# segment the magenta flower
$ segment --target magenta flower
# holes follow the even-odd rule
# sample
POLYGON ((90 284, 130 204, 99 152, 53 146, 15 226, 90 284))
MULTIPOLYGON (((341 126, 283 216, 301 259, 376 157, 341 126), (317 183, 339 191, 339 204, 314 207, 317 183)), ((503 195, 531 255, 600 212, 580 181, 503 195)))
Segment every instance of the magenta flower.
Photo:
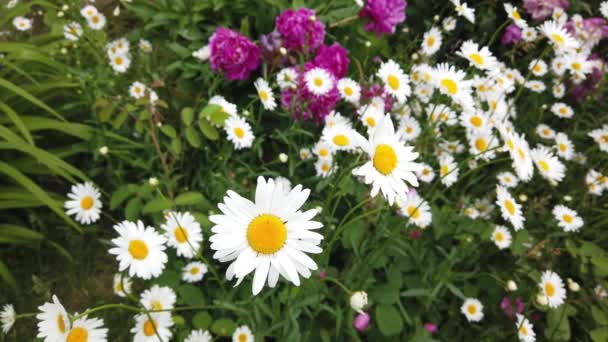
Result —
POLYGON ((368 0, 365 6, 360 10, 359 17, 369 20, 365 26, 365 31, 374 31, 377 35, 394 33, 397 25, 405 20, 406 16, 406 0, 368 0))
POLYGON ((524 304, 518 296, 515 300, 515 306, 516 308, 514 313, 513 308, 511 301, 508 297, 503 297, 500 306, 502 310, 509 318, 514 319, 515 319, 515 313, 519 313, 520 314, 524 312, 525 306, 524 304))
POLYGON ((224 73, 226 78, 230 80, 238 80, 247 79, 252 71, 256 70, 260 61, 260 49, 246 37, 236 32, 226 28, 219 27, 209 39, 210 52, 210 62, 211 66, 214 71, 224 73))
MULTIPOLYGON (((304 72, 299 72, 296 87, 283 90, 281 94, 281 102, 283 107, 288 110, 293 110, 295 118, 306 120, 312 119, 317 123, 323 122, 325 118, 335 107, 339 99, 339 92, 337 88, 337 79, 333 80, 334 86, 327 94, 319 96, 315 95, 307 89, 304 79, 304 72)), ((315 67, 311 62, 306 64, 305 71, 309 70, 315 67)))
POLYGON ((517 43, 521 41, 521 37, 522 33, 521 29, 516 25, 514 24, 510 24, 505 30, 505 31, 502 37, 501 42, 503 45, 507 45, 513 43, 517 43))
POLYGON ((353 325, 357 330, 362 332, 366 329, 370 322, 370 316, 366 313, 361 313, 356 316, 353 322, 353 325))
POLYGON ((340 79, 346 76, 348 70, 349 62, 348 54, 347 50, 338 43, 335 43, 330 46, 325 45, 321 45, 318 50, 313 62, 315 66, 323 68, 329 71, 338 79, 340 79))
POLYGON ((277 17, 275 23, 276 29, 281 35, 285 49, 307 52, 313 51, 324 41, 325 31, 324 24, 317 19, 314 11, 306 8, 302 8, 298 10, 288 9, 283 12, 277 17))
POLYGON ((432 334, 433 334, 437 333, 438 329, 437 325, 433 323, 425 323, 424 326, 425 330, 432 334))
POLYGON ((322 280, 325 278, 326 274, 326 272, 324 271, 320 271, 319 274, 319 279, 322 280))
POLYGON ((417 229, 415 229, 411 231, 410 235, 412 239, 419 239, 421 236, 421 231, 417 229))
POLYGON ((568 0, 523 0, 525 9, 530 16, 535 20, 539 21, 544 19, 550 16, 555 8, 561 8, 565 10, 569 6, 568 0))

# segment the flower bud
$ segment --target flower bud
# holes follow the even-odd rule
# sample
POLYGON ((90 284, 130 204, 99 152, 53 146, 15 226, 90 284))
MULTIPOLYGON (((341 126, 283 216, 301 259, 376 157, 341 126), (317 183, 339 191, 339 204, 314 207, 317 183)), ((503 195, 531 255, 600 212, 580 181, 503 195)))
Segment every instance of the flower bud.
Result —
POLYGON ((424 329, 429 332, 429 333, 434 334, 438 331, 438 328, 436 324, 432 323, 425 323, 424 325, 424 329))
POLYGON ((367 327, 369 324, 370 320, 370 316, 366 313, 359 313, 355 318, 353 322, 353 326, 359 331, 364 331, 367 327))
POLYGON ((540 293, 539 293, 536 298, 537 303, 542 306, 546 306, 548 303, 548 299, 544 294, 540 293))
POLYGON ((580 289, 580 285, 576 282, 569 278, 567 280, 569 289, 573 292, 578 292, 580 289))
POLYGON ((371 47, 371 42, 370 41, 366 41, 365 44, 366 47, 371 47))
POLYGON ((357 291, 352 294, 350 298, 350 304, 351 308, 361 314, 363 314, 363 308, 367 305, 368 301, 368 296, 366 292, 362 291, 357 291))
POLYGON ((512 292, 517 290, 518 288, 516 282, 512 280, 508 280, 510 281, 507 281, 507 289, 512 292))
POLYGON ((159 184, 159 180, 155 177, 150 177, 148 181, 150 185, 154 187, 158 185, 159 184))
POLYGON ((288 157, 287 154, 283 153, 281 153, 280 152, 279 157, 280 162, 285 163, 288 161, 288 157))
POLYGON ((107 155, 109 151, 109 148, 107 146, 103 146, 99 149, 99 153, 102 155, 107 155))
POLYGON ((286 55, 287 53, 287 52, 286 48, 282 47, 281 48, 280 46, 279 51, 281 55, 286 55))

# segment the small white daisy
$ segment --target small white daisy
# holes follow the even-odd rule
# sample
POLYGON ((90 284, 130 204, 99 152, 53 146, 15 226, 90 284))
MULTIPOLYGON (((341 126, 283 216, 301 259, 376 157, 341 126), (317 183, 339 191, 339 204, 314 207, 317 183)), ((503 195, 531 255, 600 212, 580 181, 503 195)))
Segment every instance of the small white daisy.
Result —
POLYGON ((188 264, 183 268, 182 273, 182 279, 186 282, 192 283, 196 282, 201 281, 208 270, 207 266, 201 262, 194 261, 188 264))
POLYGON ((110 64, 114 71, 118 72, 119 73, 123 73, 127 71, 130 66, 131 62, 131 59, 128 54, 123 54, 125 55, 117 55, 113 56, 110 60, 110 64))
POLYGON ((453 31, 456 27, 456 20, 454 17, 450 16, 443 19, 442 24, 444 31, 449 32, 453 31))
POLYGON ((575 153, 574 146, 572 142, 566 134, 561 132, 556 134, 555 139, 555 147, 557 155, 567 160, 573 160, 575 153))
POLYGON ((200 329, 198 330, 193 330, 184 341, 185 342, 212 342, 212 337, 209 331, 200 329))
POLYGON ((18 16, 13 19, 13 25, 17 30, 21 31, 25 31, 31 29, 32 25, 32 20, 21 16, 18 16))
POLYGON ((523 229, 524 227, 525 218, 523 217, 521 204, 518 204, 509 192, 503 186, 497 185, 496 189, 497 195, 496 203, 499 207, 501 211, 501 215, 504 219, 509 221, 513 226, 516 231, 523 229))
POLYGON ((78 341, 91 342, 106 342, 107 340, 108 329, 103 326, 104 323, 102 319, 96 318, 87 318, 87 315, 73 321, 71 328, 67 333, 65 341, 68 342, 78 341))
POLYGON ((602 127, 591 131, 587 134, 590 137, 598 144, 600 150, 606 152, 608 152, 608 125, 603 125, 602 127))
POLYGON ((525 83, 525 87, 536 93, 541 93, 545 91, 546 90, 546 86, 542 81, 538 80, 531 80, 525 83))
POLYGON ((251 147, 253 143, 254 137, 251 127, 247 121, 243 118, 238 116, 234 116, 227 118, 224 124, 224 129, 227 135, 228 140, 232 142, 237 150, 251 147))
POLYGON ((564 84, 560 82, 556 82, 553 86, 552 88, 553 96, 557 99, 562 99, 565 94, 565 88, 564 84))
POLYGON ((484 316, 483 311, 483 306, 481 302, 477 299, 473 298, 467 298, 461 307, 461 311, 465 316, 469 322, 478 322, 482 320, 484 316))
POLYGON ((221 111, 226 114, 227 114, 232 117, 237 115, 237 106, 234 104, 226 100, 223 96, 219 95, 215 95, 209 100, 209 104, 218 105, 221 107, 221 111))
POLYGON ((132 83, 132 84, 129 88, 129 92, 130 96, 136 99, 139 99, 144 97, 146 89, 146 86, 142 83, 138 81, 132 83))
POLYGON ((522 18, 516 6, 515 8, 511 3, 504 3, 503 5, 506 12, 509 18, 512 19, 517 26, 522 29, 527 28, 528 26, 527 22, 522 18))
POLYGON ((288 67, 281 70, 277 75, 277 82, 279 86, 280 89, 283 90, 288 88, 295 87, 296 85, 298 75, 296 70, 292 67, 288 67))
POLYGON ((548 303, 549 308, 556 308, 563 304, 565 300, 566 296, 566 290, 563 282, 561 278, 555 273, 549 270, 542 273, 541 277, 541 281, 539 285, 543 294, 547 297, 548 303))
POLYGON ((427 164, 421 162, 422 168, 421 170, 416 172, 416 175, 419 180, 425 183, 430 183, 435 177, 435 173, 433 169, 427 164))
POLYGON ((140 39, 138 43, 138 46, 142 52, 147 53, 153 52, 152 51, 152 45, 149 40, 144 39, 140 39))
POLYGON ((174 325, 170 312, 153 312, 148 314, 143 313, 135 316, 135 326, 130 330, 134 335, 133 342, 159 342, 159 336, 162 341, 170 341, 173 334, 170 328, 174 325))
POLYGON ((376 75, 384 82, 384 89, 396 99, 401 104, 405 103, 406 98, 411 94, 411 88, 409 84, 409 76, 406 75, 398 64, 392 60, 388 60, 387 62, 382 63, 376 75))
POLYGON ((421 133, 421 129, 420 125, 417 120, 412 117, 406 117, 400 121, 398 129, 397 134, 400 140, 407 142, 415 140, 421 133))
POLYGON ((99 13, 96 7, 95 7, 91 5, 87 5, 80 10, 81 15, 86 19, 88 20, 89 19, 94 15, 99 13))
POLYGON ((312 158, 312 153, 310 149, 308 148, 301 148, 299 152, 299 155, 302 161, 308 160, 312 158))
POLYGON ((475 9, 473 8, 468 7, 467 3, 463 2, 459 0, 450 0, 455 7, 455 10, 458 15, 463 17, 473 24, 475 23, 475 9))
POLYGON ((419 227, 424 229, 431 223, 432 219, 431 211, 428 202, 427 202, 417 194, 407 194, 406 198, 397 198, 396 201, 397 206, 400 210, 400 213, 404 216, 408 218, 408 223, 412 223, 419 227))
POLYGON ((584 223, 582 219, 577 212, 565 206, 561 205, 557 205, 553 208, 552 212, 557 221, 559 226, 566 232, 578 232, 584 223))
POLYGON ((99 220, 102 207, 101 194, 91 183, 86 182, 84 183, 78 184, 71 186, 71 191, 68 195, 69 199, 65 202, 64 206, 68 215, 75 215, 75 219, 82 224, 90 224, 99 220))
POLYGON ((465 80, 466 76, 465 72, 445 63, 438 65, 432 72, 432 80, 434 84, 440 91, 442 93, 451 97, 454 101, 462 106, 469 106, 473 103, 471 93, 471 81, 465 80))
POLYGON ((529 66, 529 70, 531 71, 534 76, 539 76, 537 77, 543 76, 547 73, 548 69, 547 65, 543 60, 537 59, 535 59, 530 62, 529 66))
POLYGON ((359 84, 355 81, 349 78, 343 78, 338 81, 337 87, 341 97, 346 101, 351 103, 358 106, 360 100, 361 94, 361 88, 359 84))
POLYGON ((565 28, 555 21, 551 20, 547 20, 539 28, 543 35, 549 39, 555 50, 559 53, 570 52, 574 50, 580 46, 576 39, 571 36, 565 28))
POLYGON ((497 175, 497 178, 501 185, 505 187, 506 188, 512 188, 516 187, 519 183, 519 178, 518 180, 517 176, 512 173, 507 171, 508 172, 502 172, 497 175))
POLYGON ((324 178, 329 176, 330 175, 334 172, 336 168, 332 165, 333 161, 331 158, 322 158, 324 159, 319 159, 315 162, 314 166, 315 166, 316 175, 324 178))
MULTIPOLYGON (((365 138, 349 125, 343 123, 341 124, 336 124, 332 127, 326 126, 323 130, 321 140, 329 146, 332 151, 353 151, 365 143, 365 138)), ((373 124, 375 125, 379 124, 374 121, 373 124)))
POLYGON ((470 65, 471 65, 481 70, 487 70, 491 71, 496 69, 497 65, 497 61, 490 51, 488 47, 483 47, 480 49, 478 44, 470 40, 466 40, 462 45, 460 49, 457 53, 457 55, 461 56, 469 61, 470 65))
POLYGON ((165 214, 166 222, 161 225, 161 229, 164 229, 164 234, 167 240, 167 246, 175 248, 178 256, 182 256, 189 259, 193 258, 199 251, 203 238, 200 225, 192 215, 188 212, 169 212, 165 214))
POLYGON ((317 96, 321 96, 326 94, 330 92, 334 86, 334 82, 333 78, 329 72, 324 69, 316 67, 304 73, 304 79, 307 89, 313 94, 317 96))
POLYGON ((248 326, 244 325, 237 327, 232 336, 232 342, 254 342, 254 337, 251 331, 248 326))
POLYGON ((449 187, 455 183, 458 179, 459 171, 458 165, 455 161, 454 157, 450 154, 443 154, 439 159, 439 164, 440 168, 439 170, 439 174, 441 178, 441 183, 447 187, 449 187))
POLYGON ((262 78, 258 78, 254 83, 256 90, 264 108, 271 111, 275 109, 277 105, 272 90, 269 85, 267 81, 262 78))
POLYGON ((52 303, 46 303, 38 307, 40 313, 36 315, 38 322, 38 332, 37 337, 42 338, 46 341, 65 341, 70 325, 69 317, 62 304, 58 300, 57 296, 53 295, 52 298, 52 303))
POLYGON ((564 178, 566 169, 565 165, 556 157, 550 149, 544 146, 538 145, 535 149, 531 150, 530 154, 534 163, 539 171, 542 177, 546 179, 552 183, 558 183, 564 178))
POLYGON ((313 149, 313 153, 320 159, 332 159, 334 151, 332 150, 332 146, 328 143, 321 140, 315 145, 313 149))
POLYGON ((421 50, 425 55, 430 56, 436 53, 440 49, 442 42, 442 34, 440 30, 436 27, 432 27, 431 29, 424 34, 423 39, 421 46, 421 50))
POLYGON ((4 334, 7 334, 8 332, 14 324, 16 320, 16 313, 12 304, 8 304, 4 305, 1 312, 0 313, 0 321, 2 325, 2 330, 4 334))
POLYGON ((158 285, 153 285, 152 287, 146 290, 141 294, 140 299, 140 303, 147 309, 156 311, 173 309, 177 298, 175 292, 169 287, 164 286, 162 287, 158 285))
POLYGON ((65 38, 71 41, 76 41, 82 36, 83 32, 82 26, 77 22, 71 22, 71 23, 64 25, 63 31, 64 35, 65 38))
POLYGON ((521 35, 523 40, 527 42, 533 42, 538 38, 538 34, 535 28, 533 27, 528 27, 530 26, 523 28, 522 31, 521 35))
POLYGON ((492 240, 499 249, 505 249, 510 247, 512 240, 512 236, 510 232, 505 226, 496 225, 491 237, 493 239, 492 240))
POLYGON ((554 130, 547 125, 543 124, 539 124, 536 128, 536 132, 541 138, 548 139, 555 139, 556 133, 554 130))
POLYGON ((522 315, 516 312, 517 323, 516 321, 516 327, 518 331, 518 337, 521 342, 533 342, 537 339, 532 325, 529 320, 522 315))
POLYGON ((101 13, 95 13, 97 14, 93 14, 90 18, 87 18, 87 22, 90 28, 94 30, 100 30, 105 26, 106 22, 106 17, 101 13))
POLYGON ((192 56, 203 62, 209 59, 211 54, 211 50, 209 45, 206 45, 197 50, 192 53, 192 56))

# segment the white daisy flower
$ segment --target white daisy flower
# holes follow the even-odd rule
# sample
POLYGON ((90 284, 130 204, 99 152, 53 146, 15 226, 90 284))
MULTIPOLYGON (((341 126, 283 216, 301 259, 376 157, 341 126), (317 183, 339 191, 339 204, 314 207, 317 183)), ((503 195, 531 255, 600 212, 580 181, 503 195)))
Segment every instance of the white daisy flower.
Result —
POLYGON ((404 142, 409 142, 414 140, 421 134, 421 129, 420 125, 417 120, 412 117, 406 117, 400 121, 398 130, 397 135, 400 140, 404 142))
POLYGON ((527 28, 528 26, 527 22, 523 19, 522 18, 516 6, 515 8, 511 3, 504 3, 503 5, 506 12, 509 18, 512 19, 517 26, 522 29, 527 28))
POLYGON ((82 224, 90 224, 99 220, 102 207, 101 194, 91 183, 86 182, 71 186, 71 191, 68 195, 69 199, 65 202, 64 206, 66 210, 66 214, 75 216, 76 221, 82 224))
POLYGON ((536 128, 536 132, 541 138, 548 139, 555 139, 556 133, 554 130, 547 125, 543 124, 539 124, 536 128))
POLYGON ((191 283, 197 282, 202 280, 204 276, 208 271, 208 268, 204 263, 195 261, 188 264, 183 268, 182 273, 182 277, 183 281, 191 283))
POLYGON ((485 46, 480 49, 478 44, 470 40, 466 40, 462 45, 460 49, 456 54, 468 60, 471 65, 481 70, 487 70, 491 71, 497 69, 497 61, 490 51, 488 47, 485 46))
POLYGON ((0 321, 2 325, 2 330, 4 334, 7 334, 8 332, 14 324, 16 320, 16 313, 12 304, 8 304, 4 305, 1 312, 0 313, 0 321))
POLYGON ((38 307, 40 313, 36 315, 38 322, 38 332, 37 337, 42 338, 46 341, 65 341, 70 325, 69 317, 62 304, 58 300, 57 296, 53 295, 52 298, 53 303, 46 303, 38 307))
POLYGON ((459 171, 458 165, 455 161, 452 155, 448 154, 443 154, 439 159, 439 165, 440 167, 439 172, 441 179, 441 183, 447 187, 449 187, 455 183, 458 179, 459 171))
POLYGON ((547 20, 541 25, 539 29, 542 34, 549 39, 554 48, 556 52, 561 53, 568 52, 576 50, 579 46, 577 40, 570 35, 565 28, 555 21, 551 20, 547 20))
POLYGON ((77 22, 71 22, 71 23, 64 25, 63 29, 64 37, 69 40, 72 41, 76 41, 82 36, 83 32, 82 26, 77 22))
POLYGON ((96 7, 95 7, 91 5, 87 5, 80 10, 81 15, 86 19, 89 20, 94 15, 99 13, 96 7))
POLYGON ((468 135, 469 147, 469 153, 475 157, 475 159, 487 160, 491 160, 496 156, 495 151, 498 146, 498 139, 493 135, 491 130, 477 130, 472 132, 468 135))
POLYGON ((153 312, 148 314, 143 313, 135 316, 135 326, 130 330, 134 335, 133 342, 159 342, 159 336, 162 341, 170 341, 173 334, 170 328, 174 325, 170 312, 153 312))
POLYGON ((418 183, 415 173, 423 167, 418 163, 413 161, 420 155, 413 151, 413 147, 407 146, 401 142, 395 132, 392 120, 389 115, 385 115, 370 136, 365 148, 370 160, 366 162, 363 166, 353 169, 352 173, 356 176, 362 176, 365 184, 372 184, 371 196, 375 197, 380 190, 384 196, 389 202, 392 205, 396 197, 404 197, 408 190, 407 182, 416 187, 418 183))
POLYGON ((277 105, 272 90, 269 85, 267 81, 262 78, 258 78, 254 83, 256 90, 264 108, 271 111, 275 109, 277 105))
POLYGON ((129 268, 129 276, 136 276, 145 279, 149 279, 159 276, 162 272, 168 259, 166 253, 164 252, 166 239, 151 227, 146 227, 142 221, 132 222, 128 221, 124 221, 113 226, 119 235, 119 237, 112 240, 114 247, 109 250, 109 253, 115 255, 119 263, 119 271, 123 271, 129 268))
POLYGON ((307 89, 313 94, 317 96, 321 96, 326 94, 330 92, 334 85, 334 81, 330 73, 324 69, 316 67, 304 73, 304 79, 307 89))
POLYGON ((560 132, 556 134, 555 139, 555 146, 557 155, 567 160, 573 160, 575 152, 573 143, 566 134, 560 132))
POLYGON ((130 96, 136 99, 139 99, 144 97, 146 89, 146 86, 142 83, 138 81, 132 83, 132 84, 129 88, 129 92, 130 96))
POLYGON ((449 126, 452 126, 458 123, 458 119, 456 114, 449 106, 442 104, 436 105, 429 105, 427 108, 427 112, 432 122, 437 122, 438 120, 443 123, 449 126))
POLYGON ((212 337, 209 331, 200 329, 199 330, 195 330, 191 331, 190 335, 188 335, 184 341, 185 342, 212 342, 212 337))
POLYGON ((607 187, 608 189, 608 178, 595 170, 591 169, 586 175, 585 180, 586 185, 587 183, 588 191, 593 195, 600 196, 607 187))
POLYGON ((496 204, 500 207, 502 219, 508 220, 513 226, 516 231, 518 231, 524 228, 525 219, 522 214, 522 208, 521 204, 518 204, 509 192, 503 186, 497 185, 496 189, 497 195, 496 204))
POLYGON ((110 60, 110 64, 114 71, 118 72, 119 73, 123 73, 127 71, 130 66, 131 62, 131 57, 127 54, 123 54, 125 55, 119 55, 113 56, 110 60))
POLYGON ((308 160, 312 158, 312 153, 310 149, 308 148, 301 148, 299 152, 300 159, 304 161, 308 160))
POLYGON ((584 223, 582 219, 577 212, 565 206, 561 205, 557 205, 553 208, 552 212, 557 221, 559 226, 566 232, 578 232, 584 223))
POLYGON ((511 159, 513 160, 513 166, 519 179, 525 182, 532 178, 534 169, 533 166, 533 162, 530 151, 529 145, 523 136, 521 136, 514 132, 512 132, 503 134, 503 139, 505 142, 505 147, 507 151, 509 151, 511 159))
POLYGON ((602 127, 591 131, 587 134, 590 137, 598 144, 600 150, 606 152, 608 152, 608 125, 603 125, 602 127))
POLYGON ((524 86, 532 91, 536 93, 541 93, 545 91, 546 90, 546 86, 542 81, 536 80, 531 80, 527 82, 526 82, 524 86))
POLYGON ((516 327, 518 331, 518 337, 521 342, 533 342, 537 339, 532 325, 529 320, 522 315, 516 312, 517 323, 516 321, 516 327))
POLYGON ((140 303, 147 309, 156 311, 173 309, 177 298, 175 292, 169 287, 163 286, 162 288, 158 285, 153 285, 152 287, 146 290, 141 294, 140 299, 140 303))
POLYGON ((218 105, 222 108, 221 111, 226 114, 227 114, 232 117, 237 115, 237 106, 234 104, 226 100, 223 96, 219 95, 215 95, 209 100, 209 104, 218 105))
POLYGON ((555 273, 549 270, 546 271, 541 274, 541 283, 539 284, 541 291, 546 297, 548 301, 548 306, 551 308, 556 308, 563 304, 565 300, 566 296, 566 290, 563 282, 561 278, 555 273))
POLYGON ((483 306, 481 302, 477 299, 473 298, 467 298, 461 307, 461 311, 465 316, 469 322, 478 322, 482 320, 484 316, 483 311, 483 306))
POLYGON ((291 181, 284 177, 280 176, 274 178, 275 184, 277 187, 281 187, 284 192, 287 193, 291 191, 292 187, 291 181))
POLYGON ((286 67, 288 68, 283 68, 277 75, 277 82, 279 86, 280 89, 283 90, 288 88, 295 87, 296 85, 298 75, 296 70, 295 69, 291 67, 286 67))
POLYGON ((415 86, 414 91, 414 95, 419 98, 422 103, 427 103, 429 102, 434 91, 434 87, 431 84, 427 83, 420 83, 415 86))
POLYGON ((547 73, 548 69, 547 65, 543 60, 539 59, 535 59, 530 62, 529 66, 529 70, 531 71, 534 76, 539 76, 537 77, 543 76, 547 73))
POLYGON ((313 149, 313 153, 320 159, 332 159, 334 151, 332 150, 332 146, 328 143, 321 140, 315 145, 313 149))
POLYGON ((106 49, 109 58, 111 59, 116 56, 121 55, 125 55, 129 53, 130 48, 130 44, 128 40, 127 39, 123 37, 113 41, 107 44, 106 49))
POLYGON ((142 52, 147 53, 153 52, 152 51, 152 45, 148 40, 144 39, 140 39, 138 43, 138 46, 142 52))
POLYGON ((330 175, 335 171, 336 167, 332 166, 333 160, 330 158, 321 158, 316 161, 314 165, 315 167, 316 175, 324 178, 329 176, 330 175))
POLYGON ((87 315, 73 321, 71 328, 68 332, 65 341, 68 342, 78 341, 93 342, 106 342, 107 340, 108 329, 103 327, 104 323, 102 319, 96 318, 87 318, 87 315))
POLYGON ((473 8, 468 7, 467 3, 463 2, 459 0, 450 0, 455 7, 456 13, 460 16, 464 17, 466 19, 471 23, 475 24, 475 9, 473 8))
POLYGON ((248 326, 244 325, 237 327, 232 336, 232 342, 254 342, 254 337, 251 331, 248 326))
POLYGON ((101 13, 95 13, 97 14, 93 14, 90 18, 87 18, 87 22, 90 28, 94 30, 100 30, 105 26, 106 22, 106 17, 101 13))
POLYGON ((225 120, 224 129, 227 135, 228 140, 232 142, 237 150, 251 147, 254 139, 255 138, 250 125, 244 118, 237 116, 232 116, 225 120))
MULTIPOLYGON (((565 25, 568 19, 568 15, 565 12, 561 7, 554 7, 552 15, 552 19, 556 22, 561 26, 565 25)), ((577 14, 573 18, 573 20, 576 24, 576 18, 577 14)))
POLYGON ((550 149, 544 146, 538 145, 535 149, 531 150, 530 154, 534 163, 539 171, 542 177, 546 179, 552 183, 558 183, 564 178, 565 174, 566 168, 562 162, 556 157, 550 149))
POLYGON ((553 96, 558 99, 562 99, 565 94, 565 87, 563 83, 559 82, 558 82, 554 84, 552 88, 553 96))
POLYGON ((604 17, 608 19, 608 1, 602 1, 604 2, 600 3, 600 12, 604 17))
POLYGON ((32 20, 21 16, 18 16, 13 19, 13 25, 17 30, 22 31, 26 31, 32 28, 32 20))
POLYGON ((538 38, 538 34, 535 28, 533 27, 529 27, 529 26, 522 29, 522 33, 521 35, 523 40, 527 42, 534 42, 538 38))
POLYGON ((310 277, 312 270, 317 270, 317 264, 304 252, 317 254, 323 251, 317 246, 324 236, 313 231, 323 227, 322 223, 310 220, 317 214, 316 210, 300 211, 311 191, 297 184, 289 193, 283 192, 281 187, 277 187, 272 179, 266 180, 262 177, 258 177, 254 203, 230 190, 218 206, 223 214, 210 216, 209 220, 215 224, 212 230, 213 234, 210 238, 211 248, 216 251, 213 257, 221 262, 231 262, 225 274, 228 280, 237 277, 237 285, 249 274, 255 271, 252 284, 252 292, 256 296, 268 281, 268 287, 274 287, 278 280, 279 274, 296 286, 300 285, 300 275, 306 278, 310 277))
POLYGON ((132 281, 131 277, 120 275, 122 274, 118 273, 114 275, 113 282, 113 290, 115 294, 121 297, 126 297, 127 293, 131 293, 132 281))
POLYGON ((343 125, 348 127, 352 127, 352 125, 351 121, 347 118, 343 116, 338 112, 334 111, 332 111, 324 118, 326 127, 333 127, 337 125, 343 125))
POLYGON ((434 84, 440 91, 442 93, 451 97, 454 101, 462 106, 469 106, 473 103, 471 93, 471 81, 465 80, 466 74, 463 70, 457 70, 454 66, 444 63, 438 65, 433 71, 432 80, 434 84))
POLYGON ((584 53, 570 53, 565 56, 565 61, 567 70, 569 70, 572 75, 578 77, 581 81, 585 79, 587 74, 591 73, 593 70, 593 62, 588 60, 588 54, 584 53))
POLYGON ((361 88, 359 84, 355 81, 349 78, 343 78, 338 81, 337 86, 339 92, 341 97, 346 101, 355 105, 358 105, 360 100, 361 94, 361 88))
POLYGON ((442 24, 444 31, 449 32, 453 31, 456 27, 456 20, 455 18, 450 16, 443 19, 442 24))
POLYGON ((516 187, 519 183, 519 179, 513 173, 506 171, 508 172, 502 172, 497 175, 497 179, 502 186, 506 188, 512 188, 516 187))
POLYGON ((512 236, 510 232, 506 227, 498 225, 496 225, 491 237, 496 246, 500 249, 505 249, 510 247, 512 242, 512 236))
POLYGON ((408 217, 408 223, 412 223, 419 227, 423 229, 429 226, 432 220, 432 216, 430 207, 428 203, 422 198, 417 194, 408 194, 405 198, 398 197, 396 200, 397 207, 400 209, 400 212, 403 216, 408 217))
POLYGON ((440 49, 442 42, 442 34, 440 30, 436 27, 432 27, 430 30, 425 33, 423 37, 423 41, 421 45, 421 49, 425 55, 430 56, 436 53, 440 49))
POLYGON ((474 112, 466 111, 462 113, 460 119, 461 125, 469 131, 486 131, 490 130, 491 126, 490 120, 485 113, 481 112, 474 112))
POLYGON ((444 151, 452 155, 462 153, 464 150, 464 145, 462 145, 458 140, 455 140, 451 141, 442 141, 439 146, 440 147, 440 151, 444 151))
MULTIPOLYGON (((361 146, 366 141, 356 130, 345 124, 337 124, 331 127, 327 126, 323 130, 321 140, 330 147, 331 151, 352 151, 361 146)), ((373 123, 376 124, 375 120, 373 123)))
POLYGON ((176 249, 177 255, 190 259, 196 255, 200 248, 203 238, 200 225, 190 213, 186 212, 169 212, 165 214, 166 222, 161 225, 161 229, 164 229, 164 234, 167 240, 167 245, 176 249))
POLYGON ((422 163, 421 162, 422 168, 421 170, 416 172, 416 175, 419 180, 426 183, 430 183, 435 177, 435 173, 433 169, 428 164, 422 163))
POLYGON ((406 98, 411 94, 411 88, 409 84, 409 76, 406 75, 398 64, 390 59, 386 62, 382 63, 376 75, 383 81, 385 90, 390 94, 401 104, 405 103, 406 98))
POLYGON ((375 129, 377 125, 382 119, 384 117, 384 113, 382 110, 378 110, 370 109, 369 106, 364 106, 363 108, 358 110, 359 114, 360 114, 359 119, 367 129, 368 133, 375 129))

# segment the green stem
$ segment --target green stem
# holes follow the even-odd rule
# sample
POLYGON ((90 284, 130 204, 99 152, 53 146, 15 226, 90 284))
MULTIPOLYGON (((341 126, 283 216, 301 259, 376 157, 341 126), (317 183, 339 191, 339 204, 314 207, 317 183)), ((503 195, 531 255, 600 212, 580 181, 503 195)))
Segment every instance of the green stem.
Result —
POLYGON ((332 277, 326 276, 324 279, 323 277, 323 281, 328 281, 333 283, 337 285, 349 295, 350 296, 354 292, 347 287, 341 282, 337 279, 332 277))

